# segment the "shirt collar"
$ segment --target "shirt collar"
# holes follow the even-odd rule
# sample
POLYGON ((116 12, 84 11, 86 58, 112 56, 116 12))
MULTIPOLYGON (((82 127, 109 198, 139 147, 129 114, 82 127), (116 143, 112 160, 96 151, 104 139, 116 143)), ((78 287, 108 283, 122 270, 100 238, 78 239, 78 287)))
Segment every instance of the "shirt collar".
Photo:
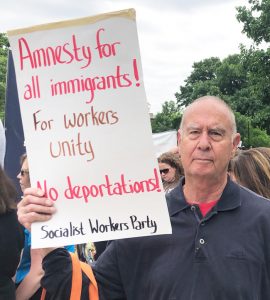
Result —
MULTIPOLYGON (((240 193, 240 189, 239 185, 230 180, 229 176, 228 176, 226 185, 224 189, 220 199, 215 207, 216 211, 225 211, 235 209, 241 205, 240 193)), ((185 180, 183 176, 177 186, 177 187, 172 190, 169 194, 166 194, 168 209, 170 216, 174 215, 190 206, 186 201, 183 192, 183 187, 185 180)))

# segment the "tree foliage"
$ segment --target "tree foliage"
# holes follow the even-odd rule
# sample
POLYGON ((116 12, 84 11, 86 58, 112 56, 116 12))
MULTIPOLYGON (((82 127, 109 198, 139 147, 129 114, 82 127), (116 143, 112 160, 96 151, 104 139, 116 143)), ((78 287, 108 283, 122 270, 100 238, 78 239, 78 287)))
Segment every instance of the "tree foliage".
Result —
POLYGON ((2 33, 0 33, 0 117, 2 120, 4 115, 5 99, 5 92, 6 82, 7 64, 8 49, 9 45, 8 40, 6 34, 2 33))
POLYGON ((243 32, 250 38, 258 45, 263 41, 270 43, 270 0, 248 0, 249 6, 250 7, 244 6, 237 7, 237 20, 243 24, 243 32))
POLYGON ((211 94, 219 94, 219 91, 215 82, 217 77, 216 70, 220 66, 221 62, 219 58, 212 57, 199 62, 195 62, 193 65, 193 70, 189 77, 184 81, 186 82, 185 86, 180 86, 180 93, 175 94, 177 101, 178 107, 183 108, 190 104, 195 99, 208 93, 211 94))
POLYGON ((237 112, 235 113, 237 126, 238 131, 241 135, 242 144, 247 148, 260 146, 269 147, 270 147, 270 137, 266 132, 266 131, 261 129, 257 127, 253 127, 252 125, 251 118, 243 115, 237 112))
POLYGON ((157 114, 154 119, 151 120, 152 130, 153 134, 154 133, 162 132, 175 129, 176 131, 179 127, 179 126, 181 118, 181 114, 178 109, 176 103, 173 101, 166 101, 162 106, 162 112, 158 113, 157 114))

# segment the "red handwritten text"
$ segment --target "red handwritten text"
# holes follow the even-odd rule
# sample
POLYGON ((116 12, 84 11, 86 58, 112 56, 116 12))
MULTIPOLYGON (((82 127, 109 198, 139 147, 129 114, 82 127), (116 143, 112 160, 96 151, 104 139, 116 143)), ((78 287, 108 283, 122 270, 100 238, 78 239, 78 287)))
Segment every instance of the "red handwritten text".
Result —
POLYGON ((82 74, 79 78, 75 78, 65 81, 54 82, 51 78, 51 95, 53 96, 70 94, 74 94, 80 92, 90 92, 90 99, 85 102, 91 104, 95 96, 95 90, 102 90, 122 88, 129 87, 132 85, 132 81, 129 78, 131 74, 125 73, 121 73, 121 67, 117 65, 116 70, 114 75, 90 77, 84 78, 82 74))
POLYGON ((111 196, 129 194, 135 194, 147 192, 161 192, 160 184, 157 170, 158 169, 154 168, 154 174, 153 178, 148 178, 144 180, 139 181, 135 181, 127 180, 124 174, 120 174, 120 180, 117 182, 111 182, 108 175, 105 175, 105 181, 100 184, 91 184, 87 186, 85 185, 74 185, 71 181, 70 176, 67 176, 67 181, 68 187, 65 191, 64 194, 67 199, 79 199, 83 198, 83 199, 87 204, 91 198, 101 198, 107 196, 111 196))
POLYGON ((19 46, 20 68, 22 71, 24 68, 27 62, 33 70, 41 67, 48 67, 53 66, 59 64, 69 64, 73 62, 82 62, 81 69, 88 67, 91 63, 92 59, 92 55, 91 51, 90 46, 78 46, 76 36, 72 34, 71 41, 66 42, 61 45, 54 46, 49 46, 45 48, 41 48, 32 50, 29 45, 26 39, 23 37, 18 40, 19 46))
POLYGON ((105 29, 104 28, 100 28, 97 32, 96 35, 96 39, 97 45, 96 49, 97 49, 99 53, 99 57, 102 59, 104 57, 108 57, 117 55, 116 54, 116 45, 120 45, 120 42, 115 42, 111 44, 105 43, 102 44, 100 40, 100 33, 105 31, 105 29))

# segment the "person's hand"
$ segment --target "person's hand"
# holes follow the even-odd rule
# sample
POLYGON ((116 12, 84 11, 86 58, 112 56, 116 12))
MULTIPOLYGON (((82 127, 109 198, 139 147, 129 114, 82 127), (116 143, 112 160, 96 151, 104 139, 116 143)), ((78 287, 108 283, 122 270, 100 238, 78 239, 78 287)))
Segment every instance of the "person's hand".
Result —
POLYGON ((39 189, 35 188, 27 188, 24 192, 24 196, 22 200, 17 204, 18 212, 17 210, 18 218, 19 222, 26 228, 30 231, 31 229, 31 224, 34 222, 46 221, 52 218, 52 215, 57 211, 53 205, 53 201, 45 197, 43 191, 39 189))

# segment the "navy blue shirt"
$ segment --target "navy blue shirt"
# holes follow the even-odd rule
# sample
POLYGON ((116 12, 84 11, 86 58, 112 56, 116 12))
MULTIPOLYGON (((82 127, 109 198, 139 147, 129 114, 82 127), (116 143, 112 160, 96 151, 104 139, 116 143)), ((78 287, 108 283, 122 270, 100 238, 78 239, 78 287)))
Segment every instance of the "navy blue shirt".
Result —
MULTIPOLYGON (((185 201, 182 189, 183 178, 178 186, 167 195, 168 207, 172 225, 172 234, 119 240, 111 243, 93 267, 99 287, 100 300, 142 300, 258 300, 270 300, 270 201, 234 183, 229 180, 217 205, 203 218, 197 205, 190 205, 185 201)), ((45 270, 49 272, 52 259, 63 259, 64 255, 56 251, 44 259, 45 270)), ((43 283, 49 285, 50 276, 46 277, 43 283)), ((87 284, 85 280, 84 287, 86 292, 87 284)), ((63 264, 67 265, 67 261, 62 260, 63 264)), ((82 296, 82 300, 88 298, 82 296)), ((60 299, 69 299, 64 297, 60 299)))

